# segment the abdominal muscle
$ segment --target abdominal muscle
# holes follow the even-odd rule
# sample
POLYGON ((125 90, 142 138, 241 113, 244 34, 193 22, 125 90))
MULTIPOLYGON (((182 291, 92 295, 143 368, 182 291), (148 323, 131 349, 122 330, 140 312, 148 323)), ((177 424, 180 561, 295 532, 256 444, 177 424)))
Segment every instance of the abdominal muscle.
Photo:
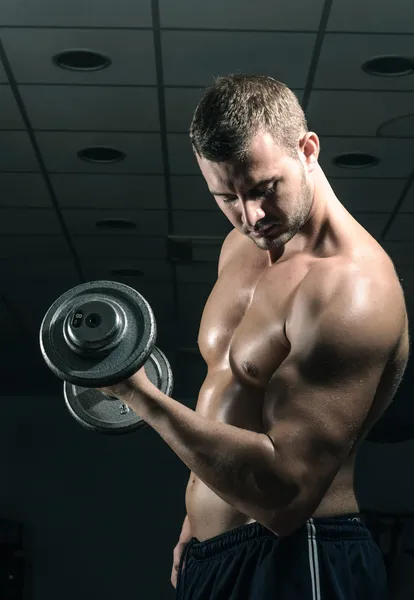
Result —
MULTIPOLYGON (((191 527, 192 536, 201 541, 212 538, 235 528, 254 522, 249 516, 241 513, 221 499, 191 472, 186 492, 186 503, 187 513, 191 527)), ((360 512, 353 488, 353 473, 354 459, 350 459, 349 463, 342 468, 318 508, 312 517, 328 517, 360 512)))
MULTIPOLYGON (((266 429, 263 425, 263 405, 264 391, 259 388, 247 388, 236 381, 229 368, 209 375, 201 388, 196 411, 210 419, 228 423, 234 426, 262 433, 266 429)), ((191 472, 186 491, 186 508, 192 535, 200 541, 206 540, 238 527, 254 522, 252 518, 240 512, 219 497, 191 472)), ((313 516, 318 518, 358 512, 359 508, 355 496, 353 487, 355 454, 353 453, 342 467, 313 516)))

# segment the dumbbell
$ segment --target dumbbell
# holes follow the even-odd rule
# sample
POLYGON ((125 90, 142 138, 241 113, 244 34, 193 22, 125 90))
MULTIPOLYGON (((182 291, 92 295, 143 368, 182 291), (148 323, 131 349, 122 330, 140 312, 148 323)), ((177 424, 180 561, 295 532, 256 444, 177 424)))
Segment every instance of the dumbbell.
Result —
POLYGON ((86 428, 103 433, 116 434, 134 431, 144 426, 145 422, 132 410, 117 399, 100 392, 96 388, 111 386, 127 379, 142 367, 153 384, 166 394, 170 396, 173 386, 172 370, 166 357, 155 345, 157 332, 154 314, 148 302, 136 290, 122 283, 107 281, 93 281, 72 288, 59 297, 46 312, 40 327, 40 346, 43 357, 50 370, 64 382, 63 391, 67 407, 74 418, 86 428))

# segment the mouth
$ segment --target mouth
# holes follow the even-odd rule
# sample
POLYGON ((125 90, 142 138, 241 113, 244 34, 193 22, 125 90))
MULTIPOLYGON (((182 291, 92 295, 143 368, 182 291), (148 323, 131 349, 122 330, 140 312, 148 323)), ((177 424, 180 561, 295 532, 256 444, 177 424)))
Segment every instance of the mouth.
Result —
POLYGON ((261 229, 257 231, 251 231, 249 235, 253 237, 265 237, 273 230, 279 226, 278 224, 273 224, 261 229))

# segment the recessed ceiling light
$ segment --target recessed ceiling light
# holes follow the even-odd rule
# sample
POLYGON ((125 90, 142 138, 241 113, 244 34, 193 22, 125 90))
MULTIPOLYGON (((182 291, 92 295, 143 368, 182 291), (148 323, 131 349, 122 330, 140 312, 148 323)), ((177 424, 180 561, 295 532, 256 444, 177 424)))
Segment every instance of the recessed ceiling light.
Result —
POLYGON ((377 135, 381 137, 414 138, 414 113, 412 114, 402 115, 389 120, 384 123, 379 127, 377 131, 377 135))
POLYGON ((104 229, 129 230, 135 229, 137 226, 135 222, 129 220, 123 219, 105 219, 96 222, 95 226, 100 229, 104 229))
POLYGON ((388 55, 384 56, 380 56, 372 58, 364 63, 361 68, 367 73, 374 76, 391 77, 397 77, 409 75, 414 72, 414 59, 402 56, 394 55, 388 55))
POLYGON ((91 147, 85 148, 77 152, 78 158, 82 160, 87 162, 98 163, 113 163, 122 161, 126 158, 126 154, 123 152, 114 148, 102 146, 95 146, 91 147))
POLYGON ((119 268, 115 269, 112 269, 110 272, 111 275, 117 277, 140 277, 144 275, 144 273, 142 270, 135 268, 119 268))
POLYGON ((61 52, 53 56, 53 61, 55 65, 63 69, 78 71, 93 71, 105 69, 110 66, 112 62, 110 58, 98 52, 86 49, 69 49, 61 52))
POLYGON ((379 164, 380 159, 376 157, 366 153, 352 152, 354 153, 346 153, 336 156, 332 161, 335 166, 342 168, 356 169, 373 167, 379 164))

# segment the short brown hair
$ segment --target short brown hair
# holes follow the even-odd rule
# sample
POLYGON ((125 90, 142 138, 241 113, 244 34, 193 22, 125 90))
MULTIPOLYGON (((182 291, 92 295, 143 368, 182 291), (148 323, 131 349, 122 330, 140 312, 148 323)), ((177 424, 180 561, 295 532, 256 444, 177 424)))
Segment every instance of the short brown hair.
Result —
POLYGON ((261 130, 271 133, 276 141, 291 154, 297 156, 298 142, 302 134, 308 130, 304 113, 295 94, 284 84, 270 77, 254 75, 232 74, 228 76, 216 78, 206 90, 195 110, 190 128, 190 137, 193 148, 198 155, 214 162, 219 162, 234 158, 242 160, 246 157, 252 137, 261 130))

